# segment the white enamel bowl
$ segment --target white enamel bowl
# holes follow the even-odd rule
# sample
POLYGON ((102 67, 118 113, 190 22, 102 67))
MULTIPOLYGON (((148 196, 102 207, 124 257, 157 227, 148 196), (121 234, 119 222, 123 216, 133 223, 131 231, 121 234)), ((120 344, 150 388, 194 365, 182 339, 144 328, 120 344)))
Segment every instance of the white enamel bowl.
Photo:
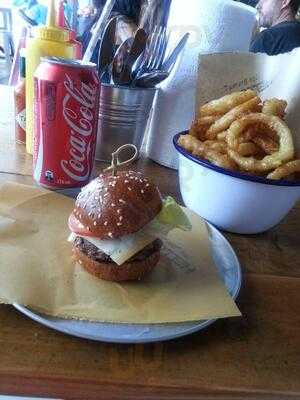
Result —
POLYGON ((266 231, 280 223, 294 206, 300 198, 300 181, 295 182, 287 181, 275 181, 230 171, 216 166, 190 154, 177 144, 180 134, 174 136, 173 143, 179 155, 179 181, 181 193, 186 206, 211 223, 219 228, 230 232, 242 234, 254 234, 266 231))

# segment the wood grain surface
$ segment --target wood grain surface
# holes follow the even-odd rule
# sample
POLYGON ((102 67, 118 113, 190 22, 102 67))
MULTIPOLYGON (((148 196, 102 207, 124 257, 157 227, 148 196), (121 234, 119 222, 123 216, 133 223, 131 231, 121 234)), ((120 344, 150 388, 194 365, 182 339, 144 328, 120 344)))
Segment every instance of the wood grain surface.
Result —
MULTIPOLYGON (((10 306, 0 306, 0 393, 52 397, 67 399, 230 399, 300 399, 300 251, 299 246, 300 206, 299 203, 282 224, 265 234, 249 236, 226 234, 238 255, 243 269, 244 283, 238 302, 244 318, 221 320, 202 332, 175 341, 145 345, 116 345, 83 340, 67 336, 44 327, 30 320, 10 306)), ((0 111, 0 184, 9 181, 32 184, 31 169, 31 157, 27 156, 22 146, 16 146, 13 139, 12 108, 10 92, 6 87, 0 86, 0 96, 3 101, 3 92, 9 101, 0 111)), ((163 194, 170 194, 181 202, 176 172, 162 167, 148 160, 141 160, 133 167, 145 172, 159 185, 163 194)), ((97 172, 103 168, 104 164, 97 164, 97 172)))

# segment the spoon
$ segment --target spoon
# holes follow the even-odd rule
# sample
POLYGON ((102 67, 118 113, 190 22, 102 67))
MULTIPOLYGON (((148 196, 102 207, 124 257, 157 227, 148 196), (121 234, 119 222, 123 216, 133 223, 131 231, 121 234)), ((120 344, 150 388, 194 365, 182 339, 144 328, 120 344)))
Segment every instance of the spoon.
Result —
POLYGON ((112 65, 112 74, 113 82, 118 85, 122 84, 121 78, 121 74, 123 69, 123 65, 124 61, 128 55, 128 54, 133 43, 134 38, 129 38, 126 40, 120 45, 115 54, 112 65))
POLYGON ((133 84, 138 87, 150 88, 155 86, 160 83, 164 80, 169 77, 169 73, 170 72, 166 71, 155 70, 148 73, 145 73, 140 76, 134 80, 133 84))

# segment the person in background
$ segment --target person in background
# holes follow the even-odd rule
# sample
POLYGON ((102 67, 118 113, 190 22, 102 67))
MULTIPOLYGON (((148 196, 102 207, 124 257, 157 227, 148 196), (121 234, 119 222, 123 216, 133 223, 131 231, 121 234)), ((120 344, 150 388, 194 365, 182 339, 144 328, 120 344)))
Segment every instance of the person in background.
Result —
MULTIPOLYGON (((105 0, 79 0, 78 23, 79 26, 78 31, 78 36, 82 36, 86 31, 89 31, 92 26, 97 20, 101 11, 105 4, 105 0)), ((116 2, 113 11, 113 15, 119 15, 127 18, 137 24, 139 16, 141 0, 116 0, 116 2)))
MULTIPOLYGON (((106 0, 79 0, 78 37, 83 46, 83 52, 85 52, 91 37, 91 30, 94 24, 96 23, 103 8, 106 0)), ((115 7, 114 5, 112 16, 119 16, 118 27, 118 31, 126 30, 126 28, 131 29, 133 32, 137 27, 141 6, 143 0, 116 0, 115 7)), ((92 59, 93 62, 97 62, 97 57, 99 42, 94 52, 92 59)), ((130 35, 132 35, 132 31, 130 35)))
POLYGON ((258 0, 237 0, 240 1, 240 2, 253 7, 257 7, 256 6, 258 2, 258 0))
MULTIPOLYGON (((140 9, 141 11, 141 6, 143 2, 143 0, 116 0, 113 11, 114 15, 115 14, 121 15, 126 17, 138 24, 140 9)), ((102 9, 105 3, 105 0, 92 0, 92 1, 94 8, 98 10, 102 9)))
POLYGON ((78 5, 78 19, 77 32, 77 36, 81 36, 86 32, 90 31, 90 30, 93 25, 95 21, 96 14, 96 10, 93 4, 93 0, 79 0, 78 5))
MULTIPOLYGON (((116 39, 117 46, 130 37, 132 37, 138 26, 142 26, 146 31, 151 32, 154 25, 159 24, 163 25, 168 14, 171 0, 116 0, 113 10, 112 16, 118 16, 116 39)), ((94 15, 93 20, 93 25, 96 23, 102 10, 106 0, 79 0, 79 4, 82 1, 90 1, 92 5, 91 12, 94 15)), ((90 29, 85 29, 81 37, 79 34, 79 39, 82 43, 84 52, 89 42, 91 36, 90 29)), ((92 60, 96 62, 98 49, 96 48, 92 60)))
POLYGON ((42 4, 43 2, 36 0, 13 0, 13 6, 14 6, 22 10, 26 15, 28 17, 38 25, 43 25, 46 23, 47 13, 47 4, 42 4))
POLYGON ((257 6, 257 8, 259 19, 259 28, 266 28, 266 29, 257 34, 250 46, 250 51, 256 53, 265 53, 269 55, 277 55, 291 51, 295 48, 300 47, 300 22, 296 20, 296 15, 300 5, 300 0, 260 0, 257 6))

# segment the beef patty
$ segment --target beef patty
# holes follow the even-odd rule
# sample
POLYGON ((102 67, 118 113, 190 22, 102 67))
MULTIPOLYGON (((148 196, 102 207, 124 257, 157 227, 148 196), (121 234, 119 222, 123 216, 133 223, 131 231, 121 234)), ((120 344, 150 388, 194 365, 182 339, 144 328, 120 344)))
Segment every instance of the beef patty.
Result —
MULTIPOLYGON (((114 263, 110 256, 104 253, 91 243, 83 238, 77 236, 73 244, 74 246, 91 259, 98 262, 114 263)), ((157 239, 151 243, 144 248, 129 259, 128 262, 137 261, 142 261, 144 260, 154 253, 160 250, 162 246, 162 241, 159 239, 157 239)))

